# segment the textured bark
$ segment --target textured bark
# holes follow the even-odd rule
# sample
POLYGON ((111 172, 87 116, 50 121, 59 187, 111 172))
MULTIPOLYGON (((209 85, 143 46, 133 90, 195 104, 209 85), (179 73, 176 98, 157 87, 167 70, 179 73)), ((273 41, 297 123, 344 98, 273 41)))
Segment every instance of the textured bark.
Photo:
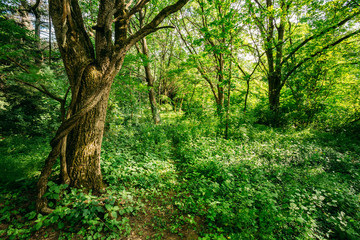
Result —
POLYGON ((270 73, 268 77, 268 95, 270 111, 271 110, 274 112, 278 112, 280 105, 280 95, 282 87, 281 84, 281 74, 280 76, 274 72, 272 73, 270 73))
POLYGON ((217 88, 218 90, 217 98, 216 99, 217 115, 220 117, 222 117, 223 113, 224 105, 224 88, 218 84, 217 88))
POLYGON ((269 82, 269 91, 268 95, 269 103, 270 110, 274 112, 278 112, 279 111, 280 103, 280 94, 281 88, 278 86, 274 86, 274 83, 270 84, 270 80, 269 82))
POLYGON ((66 150, 67 136, 63 138, 61 142, 60 157, 60 171, 61 179, 63 184, 70 184, 70 178, 68 172, 66 160, 66 150))
MULTIPOLYGON (((101 145, 103 136, 108 98, 110 89, 106 89, 104 92, 102 97, 98 103, 80 119, 78 123, 69 134, 67 139, 66 156, 67 171, 70 179, 70 186, 77 187, 83 187, 87 189, 91 189, 98 193, 102 190, 104 186, 100 169, 100 161, 101 145)), ((84 73, 81 82, 81 86, 76 100, 72 112, 76 112, 80 110, 84 99, 85 99, 100 86, 102 81, 101 74, 94 66, 90 66, 84 73)))

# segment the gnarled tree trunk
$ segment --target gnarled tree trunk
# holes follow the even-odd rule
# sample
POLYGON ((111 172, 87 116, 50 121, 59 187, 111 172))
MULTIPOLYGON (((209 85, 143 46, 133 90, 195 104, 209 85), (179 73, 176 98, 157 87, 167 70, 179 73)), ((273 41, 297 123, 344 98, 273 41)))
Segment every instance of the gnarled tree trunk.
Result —
MULTIPOLYGON (((103 95, 97 104, 83 116, 69 134, 67 138, 66 149, 66 160, 67 171, 70 181, 70 186, 77 187, 83 187, 87 189, 92 189, 95 193, 99 193, 104 186, 100 169, 100 157, 102 140, 104 131, 106 112, 110 88, 103 91, 103 95)), ((78 93, 72 112, 75 113, 81 109, 83 101, 89 97, 95 90, 101 86, 101 82, 108 79, 101 78, 101 74, 94 66, 89 66, 84 72, 81 82, 81 86, 78 93)))

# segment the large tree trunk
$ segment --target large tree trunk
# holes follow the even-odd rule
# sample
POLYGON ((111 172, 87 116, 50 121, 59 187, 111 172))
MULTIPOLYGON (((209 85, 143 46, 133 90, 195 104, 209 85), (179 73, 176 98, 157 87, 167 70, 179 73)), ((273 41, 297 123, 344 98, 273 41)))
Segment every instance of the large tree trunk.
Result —
MULTIPOLYGON (((275 26, 274 14, 269 14, 268 19, 268 28, 266 34, 266 42, 265 40, 266 48, 266 53, 268 64, 268 90, 269 104, 270 110, 276 114, 278 112, 280 105, 280 94, 282 87, 281 81, 282 77, 281 70, 281 64, 283 52, 283 48, 284 28, 285 15, 282 15, 279 27, 275 26), (275 28, 277 31, 277 41, 275 41, 275 28), (274 57, 274 49, 277 51, 274 57)), ((267 8, 273 8, 273 2, 270 0, 266 0, 267 8)), ((284 7, 282 3, 281 7, 284 7)))
POLYGON ((217 112, 217 115, 221 118, 223 114, 224 104, 224 88, 218 85, 217 90, 218 88, 218 94, 216 99, 217 109, 216 108, 217 112))
MULTIPOLYGON (((98 103, 88 112, 80 119, 78 123, 69 134, 67 138, 66 151, 66 162, 68 175, 70 179, 70 186, 79 188, 92 189, 95 193, 99 193, 103 189, 104 185, 102 180, 102 176, 100 168, 100 157, 102 140, 104 131, 106 112, 109 94, 109 89, 107 89, 98 103)), ((72 112, 75 113, 80 110, 84 100, 88 98, 96 89, 100 87, 102 79, 98 77, 98 71, 93 67, 89 67, 84 73, 81 82, 81 86, 74 106, 72 112)))

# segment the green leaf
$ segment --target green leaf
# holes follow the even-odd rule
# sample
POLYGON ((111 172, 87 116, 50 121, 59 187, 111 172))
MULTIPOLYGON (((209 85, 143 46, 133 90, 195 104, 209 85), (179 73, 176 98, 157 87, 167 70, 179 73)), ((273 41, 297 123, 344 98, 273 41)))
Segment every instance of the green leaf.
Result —
POLYGON ((28 218, 29 220, 34 219, 37 214, 35 211, 33 211, 29 213, 28 218))
POLYGON ((41 222, 38 222, 37 225, 36 223, 34 227, 37 232, 43 225, 43 222, 39 221, 41 222))
POLYGON ((58 227, 59 229, 63 229, 65 225, 61 220, 59 223, 58 221, 58 227))

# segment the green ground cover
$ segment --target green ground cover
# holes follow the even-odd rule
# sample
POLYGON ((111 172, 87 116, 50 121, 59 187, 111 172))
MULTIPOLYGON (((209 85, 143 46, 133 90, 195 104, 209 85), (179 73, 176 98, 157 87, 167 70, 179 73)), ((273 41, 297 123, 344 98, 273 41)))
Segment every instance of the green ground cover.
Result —
POLYGON ((21 136, 1 137, 0 148, 1 155, 0 218, 0 238, 5 239, 360 239, 360 142, 356 134, 342 130, 334 132, 321 132, 309 129, 297 130, 274 129, 260 125, 240 125, 228 141, 216 135, 216 127, 212 123, 182 118, 170 120, 158 126, 146 123, 123 127, 116 133, 107 132, 103 143, 102 166, 104 178, 108 187, 103 196, 95 196, 58 184, 59 167, 54 170, 47 195, 54 212, 46 216, 36 214, 34 201, 36 196, 36 179, 48 150, 48 138, 21 136))

